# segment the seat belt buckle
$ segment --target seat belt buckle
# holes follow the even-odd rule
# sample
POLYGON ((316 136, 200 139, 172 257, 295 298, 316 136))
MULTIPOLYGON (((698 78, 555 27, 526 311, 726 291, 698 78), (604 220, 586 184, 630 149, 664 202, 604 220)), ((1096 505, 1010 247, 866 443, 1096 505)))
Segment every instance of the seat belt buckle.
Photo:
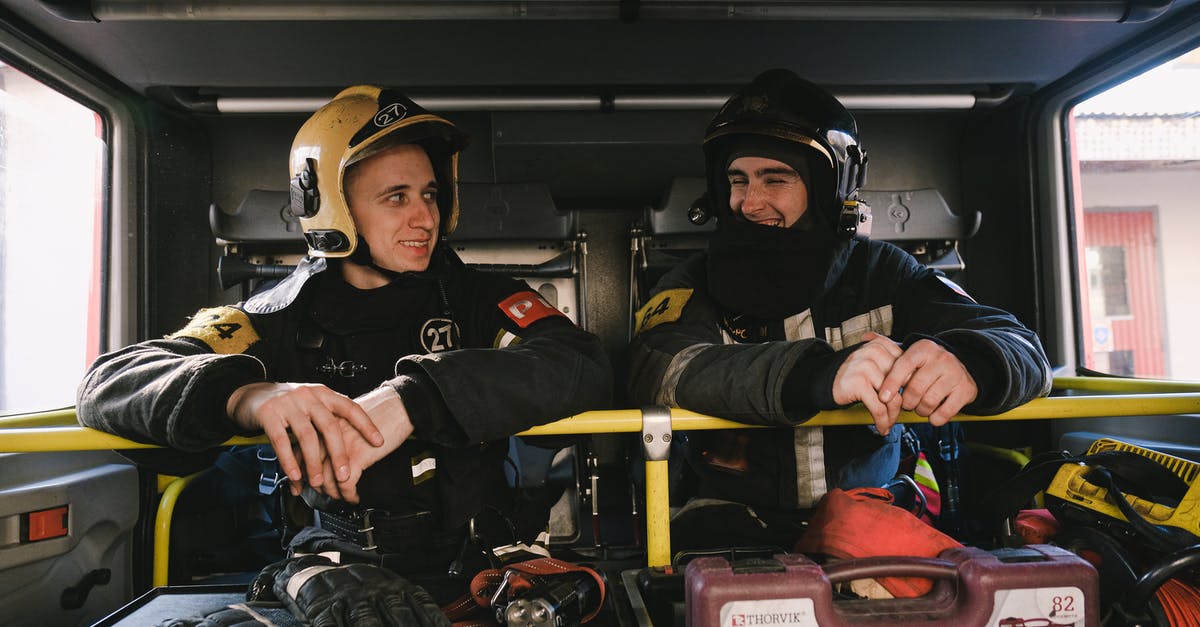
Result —
POLYGON ((258 480, 258 491, 261 496, 270 496, 277 490, 279 485, 284 478, 280 473, 277 461, 277 456, 272 448, 265 446, 259 446, 256 451, 256 458, 262 471, 258 480))

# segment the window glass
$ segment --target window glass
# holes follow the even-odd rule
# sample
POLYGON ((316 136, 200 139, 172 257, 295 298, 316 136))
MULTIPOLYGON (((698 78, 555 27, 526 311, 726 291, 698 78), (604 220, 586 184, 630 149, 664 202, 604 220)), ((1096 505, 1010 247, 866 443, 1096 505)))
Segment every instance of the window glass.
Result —
POLYGON ((101 117, 95 112, 13 68, 0 64, 0 353, 0 415, 66 407, 74 404, 74 391, 88 363, 95 358, 99 346, 100 228, 103 205, 102 180, 106 155, 101 117))
POLYGON ((1200 380, 1200 262, 1200 49, 1196 49, 1077 105, 1072 112, 1070 123, 1076 178, 1075 220, 1079 266, 1079 321, 1085 366, 1104 372, 1143 377, 1200 380))
POLYGON ((1087 246, 1086 253, 1089 288, 1089 303, 1093 318, 1106 319, 1129 316, 1129 304, 1127 279, 1125 269, 1126 248, 1122 246, 1087 246))

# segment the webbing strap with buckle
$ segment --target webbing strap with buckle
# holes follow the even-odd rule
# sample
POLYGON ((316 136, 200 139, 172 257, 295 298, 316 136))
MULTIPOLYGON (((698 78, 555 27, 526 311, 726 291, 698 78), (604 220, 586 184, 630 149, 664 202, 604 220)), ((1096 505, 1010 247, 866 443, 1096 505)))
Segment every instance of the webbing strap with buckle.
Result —
POLYGON ((315 510, 317 526, 333 532, 339 536, 358 545, 365 550, 375 550, 377 546, 375 540, 375 527, 372 522, 372 518, 375 513, 374 509, 368 508, 355 511, 345 516, 321 510, 315 510))
POLYGON ((548 579, 574 573, 582 573, 590 576, 595 582, 600 593, 594 608, 580 619, 581 624, 590 621, 598 614, 603 606, 605 594, 605 583, 596 571, 590 568, 552 558, 539 558, 507 565, 500 569, 490 569, 482 571, 473 578, 470 585, 470 595, 461 598, 442 608, 449 620, 457 621, 468 618, 478 610, 502 607, 548 579))

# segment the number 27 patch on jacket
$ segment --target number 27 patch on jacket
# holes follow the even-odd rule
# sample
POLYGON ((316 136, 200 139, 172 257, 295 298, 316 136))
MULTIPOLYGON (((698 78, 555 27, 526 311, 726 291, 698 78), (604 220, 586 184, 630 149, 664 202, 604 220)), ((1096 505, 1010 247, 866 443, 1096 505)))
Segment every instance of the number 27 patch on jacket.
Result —
POLYGON ((188 337, 199 340, 205 344, 213 351, 220 354, 240 354, 260 339, 245 312, 233 307, 224 306, 200 310, 194 315, 188 325, 170 336, 173 339, 188 337))

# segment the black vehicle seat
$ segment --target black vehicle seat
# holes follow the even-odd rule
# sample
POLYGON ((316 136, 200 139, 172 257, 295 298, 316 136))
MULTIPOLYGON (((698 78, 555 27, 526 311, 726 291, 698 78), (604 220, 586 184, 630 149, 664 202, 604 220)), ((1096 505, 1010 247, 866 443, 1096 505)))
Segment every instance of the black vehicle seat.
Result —
MULTIPOLYGON (((704 195, 707 190, 705 179, 697 177, 679 177, 672 180, 658 207, 647 207, 642 217, 631 229, 631 258, 629 334, 632 338, 638 310, 648 299, 650 290, 668 270, 697 252, 705 249, 717 225, 704 195), (696 225, 690 218, 696 212, 705 213, 711 218, 696 225)), ((916 189, 888 191, 860 191, 859 199, 871 206, 873 217, 872 239, 888 241, 906 250, 925 265, 942 271, 951 277, 966 267, 958 248, 959 242, 974 235, 979 227, 981 216, 979 212, 964 216, 952 212, 938 189, 916 189)), ((681 506, 690 495, 692 479, 677 451, 672 456, 672 506, 681 506)))
POLYGON ((633 316, 647 300, 651 289, 668 270, 697 252, 706 249, 709 236, 716 229, 716 220, 711 218, 702 224, 696 225, 688 218, 691 211, 701 203, 706 189, 705 179, 697 177, 678 177, 672 181, 658 206, 646 208, 642 218, 631 230, 630 335, 634 328, 633 316))
MULTIPOLYGON (((580 327, 587 329, 586 305, 586 234, 577 228, 577 213, 558 211, 546 185, 539 183, 459 183, 460 214, 456 228, 446 241, 467 265, 485 272, 493 272, 524 280, 580 327)), ((550 545, 572 544, 580 538, 578 515, 583 492, 577 478, 582 474, 576 446, 557 447, 561 442, 550 441, 550 447, 530 445, 538 439, 513 437, 510 441, 509 458, 512 464, 505 468, 511 485, 532 492, 562 489, 562 494, 551 510, 550 545)))
POLYGON ((224 248, 217 264, 218 279, 223 290, 241 285, 243 300, 265 280, 277 280, 289 274, 306 252, 307 248, 298 220, 290 211, 289 192, 252 189, 234 211, 228 211, 214 204, 210 205, 209 212, 210 227, 217 244, 224 248))
MULTIPOLYGON (((558 211, 544 183, 495 184, 459 183, 460 213, 456 230, 445 240, 470 267, 526 280, 539 293, 581 327, 587 328, 584 300, 586 281, 586 234, 578 231, 576 213, 558 211)), ((241 285, 242 298, 291 272, 307 250, 298 220, 290 213, 288 192, 254 189, 232 213, 212 205, 208 216, 216 243, 224 248, 216 266, 222 290, 241 285)), ((563 495, 553 507, 551 521, 551 543, 572 543, 580 536, 575 506, 580 494, 574 447, 548 449, 530 445, 515 436, 510 443, 510 465, 505 469, 512 485, 527 490, 563 489, 563 495)))
POLYGON ((467 265, 483 271, 498 273, 525 280, 551 304, 558 308, 580 327, 587 328, 584 296, 586 284, 586 234, 577 230, 576 213, 558 211, 546 185, 534 183, 493 184, 463 183, 459 185, 460 211, 457 228, 446 240, 467 265))

